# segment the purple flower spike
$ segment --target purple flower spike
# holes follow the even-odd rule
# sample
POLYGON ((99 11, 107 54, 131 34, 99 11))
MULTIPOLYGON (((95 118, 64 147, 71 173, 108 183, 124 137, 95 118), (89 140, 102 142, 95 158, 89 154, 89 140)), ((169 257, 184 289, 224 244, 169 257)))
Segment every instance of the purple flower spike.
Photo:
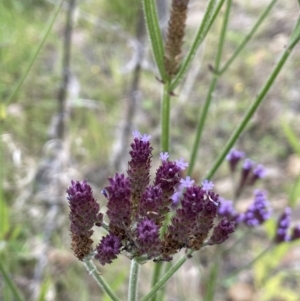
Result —
POLYGON ((300 224, 297 225, 292 229, 291 240, 292 241, 299 239, 300 239, 300 224))
POLYGON ((139 204, 139 207, 138 212, 140 217, 146 217, 150 218, 156 222, 159 226, 164 219, 165 215, 169 210, 167 206, 166 208, 163 202, 163 194, 162 190, 160 186, 148 186, 143 194, 139 204))
POLYGON ((155 186, 159 185, 161 188, 163 192, 164 197, 166 198, 170 198, 174 192, 176 186, 180 183, 181 177, 181 169, 175 162, 169 161, 163 161, 161 166, 158 168, 154 182, 154 186, 155 186))
POLYGON ((177 166, 182 170, 186 170, 184 169, 190 165, 186 162, 185 162, 183 158, 179 158, 181 159, 175 161, 177 166))
POLYGON ((270 218, 271 212, 269 208, 269 203, 266 197, 266 194, 262 191, 256 190, 255 195, 254 201, 250 206, 246 212, 243 217, 243 221, 246 225, 250 227, 254 227, 260 225, 270 218))
POLYGON ((133 143, 130 144, 132 149, 130 152, 131 159, 128 163, 128 170, 127 172, 130 179, 131 187, 131 194, 133 206, 132 209, 132 216, 136 217, 138 205, 140 199, 146 187, 150 181, 150 172, 152 153, 153 148, 151 146, 149 140, 151 136, 149 135, 144 135, 139 137, 135 137, 133 143))
POLYGON ((107 205, 108 211, 107 209, 107 214, 110 220, 110 231, 114 234, 118 236, 122 237, 124 230, 130 226, 131 220, 131 208, 130 195, 131 197, 130 188, 130 180, 122 174, 117 173, 114 178, 109 178, 110 185, 104 189, 108 192, 108 198, 109 200, 107 205))
POLYGON ((160 158, 162 161, 166 161, 169 157, 169 156, 168 152, 161 152, 160 154, 160 158))
POLYGON ((121 247, 122 247, 120 238, 112 234, 108 234, 107 236, 103 237, 101 241, 97 247, 96 248, 97 254, 96 252, 95 259, 97 259, 103 265, 112 263, 112 260, 117 258, 117 256, 120 252, 121 247))
POLYGON ((235 228, 235 223, 234 221, 230 221, 226 219, 223 219, 214 229, 212 234, 208 242, 209 245, 220 244, 222 243, 229 238, 229 235, 234 232, 235 228))
POLYGON ((145 218, 139 222, 137 226, 137 241, 139 248, 139 249, 142 253, 146 253, 150 258, 159 254, 160 250, 161 243, 159 237, 159 228, 155 223, 155 222, 147 218, 145 218))
POLYGON ((287 207, 279 218, 277 224, 277 229, 276 234, 274 239, 277 244, 278 244, 289 241, 290 239, 289 235, 288 234, 288 230, 290 225, 291 219, 291 209, 288 207, 287 207))
POLYGON ((141 139, 141 141, 145 142, 149 142, 151 138, 151 135, 143 134, 140 139, 141 139))
POLYGON ((229 162, 231 172, 234 172, 239 161, 245 156, 244 152, 239 151, 234 149, 232 149, 226 157, 226 158, 229 162))
POLYGON ((81 260, 91 251, 91 247, 93 242, 90 238, 93 233, 92 227, 95 225, 101 226, 103 218, 103 215, 99 212, 100 208, 99 204, 95 200, 92 193, 92 189, 90 185, 88 185, 86 181, 81 182, 77 181, 71 181, 71 186, 67 190, 67 198, 69 202, 70 211, 69 218, 71 222, 70 228, 72 240, 72 248, 77 258, 81 260))
POLYGON ((213 182, 207 180, 203 180, 201 184, 202 184, 202 189, 207 192, 207 191, 212 190, 214 186, 213 182))
POLYGON ((195 181, 193 180, 191 180, 190 176, 187 176, 186 179, 181 179, 180 182, 182 186, 183 187, 187 187, 185 188, 189 187, 192 187, 195 181))

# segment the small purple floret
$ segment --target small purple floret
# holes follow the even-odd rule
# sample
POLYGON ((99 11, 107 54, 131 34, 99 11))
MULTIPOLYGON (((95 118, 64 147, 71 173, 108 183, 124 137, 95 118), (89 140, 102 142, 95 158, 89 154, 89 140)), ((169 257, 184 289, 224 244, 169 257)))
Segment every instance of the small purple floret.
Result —
POLYGON ((236 212, 233 206, 233 202, 230 200, 225 200, 225 199, 220 197, 219 199, 220 205, 218 209, 218 216, 223 217, 228 217, 226 218, 230 219, 236 215, 236 212))
POLYGON ((145 142, 149 142, 151 138, 151 135, 143 134, 140 139, 141 139, 141 141, 145 142))
POLYGON ((169 157, 169 156, 168 152, 161 152, 160 154, 160 158, 162 161, 166 161, 169 157))
POLYGON ((186 176, 186 177, 185 179, 181 179, 180 182, 182 186, 187 188, 188 187, 192 187, 195 182, 196 181, 192 180, 190 176, 186 176))
POLYGON ((175 161, 176 165, 182 170, 186 170, 184 169, 190 165, 186 162, 185 161, 183 158, 179 158, 181 159, 175 161))
POLYGON ((212 181, 208 181, 207 179, 203 181, 202 182, 202 189, 207 192, 208 191, 213 189, 214 185, 212 181))
POLYGON ((239 151, 234 149, 232 149, 228 154, 226 157, 226 158, 229 162, 230 168, 232 172, 234 172, 239 161, 245 156, 244 152, 239 151))
POLYGON ((136 139, 140 139, 141 135, 139 131, 136 130, 132 132, 132 134, 135 140, 136 139))

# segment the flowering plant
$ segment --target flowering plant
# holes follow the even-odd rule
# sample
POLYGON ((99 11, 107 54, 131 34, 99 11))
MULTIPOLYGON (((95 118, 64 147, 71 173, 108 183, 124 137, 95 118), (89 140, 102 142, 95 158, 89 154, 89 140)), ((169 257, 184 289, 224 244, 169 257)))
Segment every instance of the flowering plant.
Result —
MULTIPOLYGON (((240 175, 240 179, 235 189, 234 197, 232 202, 221 197, 212 190, 214 186, 211 179, 227 156, 232 174, 236 172, 239 161, 243 158, 244 154, 232 148, 268 92, 293 49, 300 39, 300 20, 297 21, 286 48, 261 90, 228 140, 199 185, 190 177, 194 168, 202 133, 218 78, 224 74, 273 7, 276 0, 271 1, 249 34, 222 67, 221 58, 232 2, 231 0, 209 0, 201 23, 189 50, 182 60, 182 47, 189 0, 172 0, 171 10, 167 35, 164 43, 159 25, 155 1, 143 0, 144 13, 158 74, 157 79, 163 84, 161 122, 161 163, 155 173, 153 182, 150 181, 152 152, 150 137, 135 131, 130 153, 131 159, 128 163, 127 175, 116 173, 114 177, 109 178, 109 184, 101 191, 108 201, 106 215, 99 212, 99 206, 93 197, 91 188, 87 182, 73 182, 67 191, 70 208, 71 233, 73 250, 78 259, 84 261, 87 268, 103 289, 114 300, 120 300, 97 271, 92 261, 93 257, 103 265, 109 264, 122 253, 131 260, 131 265, 128 292, 128 300, 133 301, 137 300, 138 264, 148 260, 154 261, 155 265, 151 290, 141 301, 154 300, 157 292, 191 255, 195 251, 207 246, 223 243, 237 228, 243 225, 250 228, 263 224, 271 215, 270 207, 265 191, 255 191, 253 202, 244 213, 238 213, 233 206, 246 186, 250 186, 264 176, 265 170, 261 165, 254 166, 251 160, 245 159, 240 175), (205 38, 220 12, 225 1, 226 6, 214 65, 209 65, 212 76, 207 95, 199 119, 189 165, 182 159, 174 161, 169 160, 170 122, 171 97, 175 95, 175 89, 179 86, 192 63, 195 53, 205 38), (108 232, 94 248, 91 237, 95 227, 104 227, 108 232), (174 254, 185 248, 185 254, 162 275, 162 265, 166 261, 171 261, 174 254), (183 177, 183 170, 188 167, 187 176, 183 177), (104 220, 107 216, 108 223, 104 220)), ((299 226, 295 227, 289 235, 290 209, 286 209, 278 221, 272 245, 299 238, 299 226)))

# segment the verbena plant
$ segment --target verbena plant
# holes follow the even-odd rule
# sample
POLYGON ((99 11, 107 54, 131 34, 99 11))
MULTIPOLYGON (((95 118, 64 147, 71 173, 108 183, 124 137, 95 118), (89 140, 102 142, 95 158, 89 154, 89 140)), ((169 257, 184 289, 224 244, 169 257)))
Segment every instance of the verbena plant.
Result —
MULTIPOLYGON (((106 216, 109 222, 105 223, 99 205, 93 197, 92 190, 87 182, 73 181, 67 191, 70 210, 72 248, 77 258, 81 260, 102 289, 114 300, 121 300, 103 279, 92 261, 97 259, 102 265, 109 264, 122 254, 131 259, 131 265, 128 289, 128 300, 162 300, 164 290, 160 290, 177 270, 191 257, 192 253, 210 245, 221 244, 231 236, 237 227, 245 226, 251 228, 261 225, 271 216, 271 211, 264 191, 255 191, 254 201, 244 213, 237 213, 234 208, 234 204, 246 186, 252 185, 265 175, 263 165, 256 165, 249 159, 245 159, 238 178, 237 165, 245 155, 232 148, 270 89, 300 38, 300 19, 297 20, 286 47, 260 91, 200 184, 196 184, 190 176, 194 168, 202 133, 213 94, 219 77, 225 74, 230 66, 267 16, 277 1, 271 1, 248 34, 227 61, 221 65, 222 53, 232 4, 232 0, 209 0, 202 21, 187 53, 183 55, 181 49, 185 34, 185 24, 188 12, 188 0, 172 0, 167 38, 163 41, 154 0, 143 0, 144 15, 158 72, 157 77, 163 86, 161 113, 161 164, 156 171, 153 182, 150 182, 150 174, 152 153, 151 136, 134 130, 127 175, 116 173, 102 192, 107 201, 106 216), (170 117, 171 98, 175 95, 175 89, 181 84, 191 65, 195 54, 209 32, 224 6, 223 22, 219 38, 215 63, 210 68, 212 77, 199 120, 189 164, 182 159, 169 161, 170 117), (226 157, 235 183, 233 201, 227 201, 213 191, 214 184, 210 181, 226 157), (152 288, 146 296, 138 297, 138 277, 139 265, 147 261, 153 261, 154 268, 153 273, 152 288), (103 227, 108 232, 95 247, 91 238, 95 227, 103 227), (163 274, 163 263, 173 261, 173 255, 185 248, 186 253, 163 274), (183 177, 183 171, 188 167, 187 176, 183 177)), ((290 229, 291 215, 291 208, 286 208, 279 218, 269 247, 250 262, 227 277, 228 279, 243 269, 250 266, 273 247, 283 242, 294 241, 300 237, 300 224, 290 229)), ((210 291, 218 283, 210 284, 210 291)))
MULTIPOLYGON (((158 72, 157 77, 163 87, 161 113, 161 163, 155 173, 154 181, 150 182, 152 151, 149 135, 134 130, 127 175, 115 173, 102 192, 107 201, 107 211, 105 217, 100 211, 100 207, 93 196, 91 188, 87 182, 73 181, 67 190, 70 209, 72 248, 76 257, 83 263, 102 289, 114 300, 121 300, 105 281, 92 261, 97 260, 103 265, 109 264, 123 254, 131 261, 131 265, 128 289, 128 300, 161 300, 165 297, 163 288, 172 275, 197 251, 209 246, 220 244, 231 238, 238 227, 252 228, 260 225, 270 218, 271 212, 265 192, 255 191, 254 201, 244 213, 238 213, 233 207, 246 186, 254 185, 265 174, 262 165, 256 165, 249 159, 244 160, 242 167, 238 171, 238 164, 246 155, 232 148, 270 89, 300 39, 300 19, 297 20, 285 49, 252 104, 199 185, 191 177, 195 164, 203 130, 212 99, 219 77, 223 76, 265 19, 277 1, 271 1, 248 34, 225 63, 221 62, 224 43, 232 4, 232 0, 210 0, 196 34, 187 53, 183 55, 181 49, 185 33, 185 23, 188 12, 188 0, 173 0, 171 10, 167 38, 163 41, 154 0, 143 0, 145 19, 158 72), (210 67, 212 77, 199 119, 189 163, 182 160, 169 160, 170 122, 171 98, 179 94, 178 88, 189 70, 197 51, 210 31, 216 19, 220 17, 223 9, 223 22, 219 38, 215 62, 210 67), (213 191, 214 186, 211 180, 227 156, 234 183, 233 201, 225 200, 213 191), (138 297, 138 273, 140 265, 147 261, 153 261, 153 271, 152 286, 148 294, 138 297), (95 246, 91 236, 96 228, 103 227, 108 233, 95 246), (178 261, 173 262, 173 255, 183 249, 186 251, 178 261), (162 268, 167 262, 172 262, 172 265, 162 268), (103 221, 107 217, 108 223, 103 221)), ((300 226, 290 227, 291 208, 286 208, 274 226, 274 234, 267 249, 238 270, 227 276, 227 281, 241 270, 249 267, 273 247, 284 242, 294 241, 300 237, 300 226)), ((59 6, 42 41, 23 76, 6 103, 11 101, 22 85, 53 24, 59 10, 59 6)), ((4 268, 0 264, 1 272, 17 300, 23 300, 4 268)), ((211 300, 211 293, 218 282, 213 279, 213 269, 206 300, 211 300)))

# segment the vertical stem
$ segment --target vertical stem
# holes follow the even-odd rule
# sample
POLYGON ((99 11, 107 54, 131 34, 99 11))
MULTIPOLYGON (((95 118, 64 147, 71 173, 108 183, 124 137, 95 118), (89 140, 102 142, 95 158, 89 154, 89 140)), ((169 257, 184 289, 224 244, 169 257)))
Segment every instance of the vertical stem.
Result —
POLYGON ((128 301, 136 301, 137 299, 137 286, 139 270, 139 265, 134 257, 131 262, 130 274, 128 292, 128 301))
POLYGON ((121 301, 114 293, 110 287, 102 277, 98 271, 92 260, 86 258, 85 260, 84 258, 84 264, 89 273, 95 280, 99 286, 104 292, 108 294, 112 301, 121 301))
MULTIPOLYGON (((161 116, 161 149, 164 153, 169 151, 170 129, 170 99, 169 88, 170 82, 168 81, 164 86, 162 99, 161 116)), ((152 288, 156 284, 160 276, 162 270, 163 264, 163 262, 159 262, 155 264, 152 279, 152 288)), ((164 233, 167 226, 168 218, 168 214, 163 225, 162 233, 164 233)), ((154 296, 153 301, 155 301, 156 300, 154 296)))
MULTIPOLYGON (((213 90, 214 92, 218 79, 218 77, 214 74, 211 80, 209 88, 203 108, 199 118, 195 140, 193 147, 189 164, 188 175, 191 175, 196 161, 199 146, 204 126, 212 98, 213 90)), ((231 5, 231 0, 227 0, 227 4, 223 22, 222 27, 220 34, 217 52, 215 62, 214 70, 217 72, 219 68, 225 39, 231 5)))
POLYGON ((161 137, 161 150, 164 152, 168 152, 169 150, 170 130, 170 100, 169 87, 170 83, 168 82, 164 85, 162 102, 161 113, 161 127, 162 125, 161 132, 162 130, 161 137))
POLYGON ((192 254, 192 252, 190 249, 187 254, 183 256, 166 272, 162 278, 158 280, 152 288, 150 292, 143 298, 142 297, 141 301, 145 301, 149 300, 154 297, 158 290, 166 284, 166 283, 177 270, 184 264, 188 257, 188 256, 192 254))

